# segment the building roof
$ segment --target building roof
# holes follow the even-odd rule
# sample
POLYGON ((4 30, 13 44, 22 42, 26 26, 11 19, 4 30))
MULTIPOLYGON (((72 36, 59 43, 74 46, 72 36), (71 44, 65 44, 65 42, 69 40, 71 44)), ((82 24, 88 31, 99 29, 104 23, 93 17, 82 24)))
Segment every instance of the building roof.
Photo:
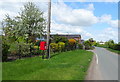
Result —
POLYGON ((77 34, 51 34, 51 36, 58 36, 56 35, 61 36, 73 38, 77 38, 80 37, 81 39, 81 35, 77 34))

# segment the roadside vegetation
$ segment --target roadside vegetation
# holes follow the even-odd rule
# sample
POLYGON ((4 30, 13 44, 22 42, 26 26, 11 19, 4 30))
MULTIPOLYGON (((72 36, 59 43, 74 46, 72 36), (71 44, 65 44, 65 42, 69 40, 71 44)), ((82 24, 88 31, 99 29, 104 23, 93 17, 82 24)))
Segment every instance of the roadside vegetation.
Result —
POLYGON ((114 40, 108 40, 110 41, 106 41, 104 44, 96 43, 97 48, 98 47, 102 47, 105 48, 110 51, 114 52, 118 54, 120 54, 120 41, 118 44, 113 41, 114 40))
POLYGON ((106 49, 112 52, 117 53, 119 56, 120 54, 120 50, 116 50, 109 48, 106 49))
POLYGON ((56 53, 57 56, 53 56, 50 60, 43 60, 42 61, 41 56, 37 57, 29 58, 18 60, 11 62, 4 62, 3 65, 3 80, 84 80, 86 75, 87 70, 90 64, 90 62, 92 59, 93 53, 89 51, 81 50, 72 50, 74 51, 69 51, 60 53, 56 53))

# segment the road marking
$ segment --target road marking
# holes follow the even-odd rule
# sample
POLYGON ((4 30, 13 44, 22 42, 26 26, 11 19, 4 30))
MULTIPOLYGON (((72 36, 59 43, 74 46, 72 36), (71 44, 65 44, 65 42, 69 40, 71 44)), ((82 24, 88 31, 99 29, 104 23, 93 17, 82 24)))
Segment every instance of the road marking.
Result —
POLYGON ((96 61, 98 65, 98 55, 95 53, 97 61, 96 61))

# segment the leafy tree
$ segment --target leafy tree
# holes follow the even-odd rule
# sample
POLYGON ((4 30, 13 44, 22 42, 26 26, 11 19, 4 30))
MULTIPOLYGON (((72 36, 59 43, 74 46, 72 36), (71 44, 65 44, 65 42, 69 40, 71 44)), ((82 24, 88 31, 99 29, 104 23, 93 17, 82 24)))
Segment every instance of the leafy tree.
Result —
POLYGON ((45 24, 46 26, 45 19, 43 17, 43 12, 40 11, 38 7, 37 9, 37 6, 34 6, 36 5, 30 2, 26 4, 25 4, 23 9, 22 9, 20 14, 18 15, 20 16, 15 16, 13 19, 8 16, 10 15, 6 15, 6 17, 3 21, 4 31, 5 35, 8 36, 13 37, 14 35, 17 39, 19 36, 24 36, 25 38, 30 40, 33 41, 34 41, 36 35, 37 36, 41 36, 45 33, 44 29, 45 31, 45 24))

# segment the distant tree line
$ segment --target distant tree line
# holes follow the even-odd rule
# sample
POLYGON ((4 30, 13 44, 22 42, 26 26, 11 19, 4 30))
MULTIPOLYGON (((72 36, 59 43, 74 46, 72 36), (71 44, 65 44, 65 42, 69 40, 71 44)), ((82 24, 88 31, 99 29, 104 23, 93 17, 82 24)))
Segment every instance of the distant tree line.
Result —
POLYGON ((98 43, 100 42, 96 43, 96 46, 101 47, 114 49, 112 50, 120 50, 120 41, 119 43, 115 43, 114 40, 111 40, 107 41, 103 44, 98 43))

